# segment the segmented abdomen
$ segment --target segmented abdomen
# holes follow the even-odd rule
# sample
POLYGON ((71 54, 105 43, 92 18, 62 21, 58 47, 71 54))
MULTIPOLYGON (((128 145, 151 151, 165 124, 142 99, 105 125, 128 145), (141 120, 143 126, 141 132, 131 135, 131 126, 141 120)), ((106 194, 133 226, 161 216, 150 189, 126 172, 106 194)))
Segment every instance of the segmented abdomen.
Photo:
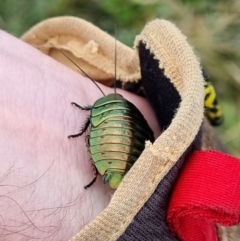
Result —
POLYGON ((129 170, 145 148, 145 141, 147 140, 154 141, 153 133, 140 111, 131 103, 126 100, 115 100, 117 101, 112 101, 103 105, 94 105, 91 112, 91 128, 89 138, 89 148, 93 162, 101 175, 112 172, 119 173, 123 175, 129 170))

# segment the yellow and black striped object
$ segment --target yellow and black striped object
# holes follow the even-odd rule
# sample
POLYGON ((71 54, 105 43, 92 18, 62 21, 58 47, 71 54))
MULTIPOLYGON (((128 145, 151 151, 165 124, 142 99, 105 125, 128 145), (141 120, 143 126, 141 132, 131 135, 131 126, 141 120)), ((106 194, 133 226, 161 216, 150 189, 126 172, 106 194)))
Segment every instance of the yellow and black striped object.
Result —
POLYGON ((210 81, 206 80, 204 81, 205 95, 205 99, 204 104, 205 110, 205 114, 209 121, 211 125, 216 126, 220 125, 223 121, 224 118, 223 115, 222 109, 218 102, 216 92, 213 85, 210 81))

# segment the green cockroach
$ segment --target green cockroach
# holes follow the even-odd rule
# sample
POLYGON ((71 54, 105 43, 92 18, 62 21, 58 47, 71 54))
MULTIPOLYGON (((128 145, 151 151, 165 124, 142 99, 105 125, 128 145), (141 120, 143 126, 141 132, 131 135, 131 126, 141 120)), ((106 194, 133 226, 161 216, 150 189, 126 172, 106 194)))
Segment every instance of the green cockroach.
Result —
POLYGON ((74 102, 70 103, 85 111, 90 111, 90 114, 87 118, 83 126, 78 134, 70 135, 67 137, 74 138, 83 135, 91 125, 89 135, 86 136, 86 140, 93 163, 95 167, 95 172, 93 180, 88 185, 84 186, 85 189, 89 188, 96 181, 98 174, 103 175, 103 183, 109 183, 110 188, 117 189, 124 176, 133 165, 141 154, 145 147, 145 142, 149 140, 154 143, 154 134, 141 112, 137 108, 137 107, 127 100, 121 95, 116 93, 116 85, 115 88, 115 92, 106 96, 93 79, 61 51, 64 55, 88 77, 97 87, 102 92, 103 97, 99 98, 92 106, 81 106, 74 102))
POLYGON ((92 185, 96 180, 98 174, 103 175, 103 182, 106 183, 108 182, 111 188, 116 189, 127 172, 132 166, 141 154, 145 147, 145 141, 147 140, 154 141, 153 133, 144 117, 141 113, 132 103, 128 101, 122 96, 119 94, 113 93, 99 99, 91 106, 84 107, 80 106, 74 102, 72 104, 78 107, 82 110, 87 110, 91 112, 79 134, 71 135, 68 137, 77 137, 85 133, 91 123, 90 134, 86 137, 91 157, 96 170, 94 179, 89 184, 84 187, 86 189, 92 185))

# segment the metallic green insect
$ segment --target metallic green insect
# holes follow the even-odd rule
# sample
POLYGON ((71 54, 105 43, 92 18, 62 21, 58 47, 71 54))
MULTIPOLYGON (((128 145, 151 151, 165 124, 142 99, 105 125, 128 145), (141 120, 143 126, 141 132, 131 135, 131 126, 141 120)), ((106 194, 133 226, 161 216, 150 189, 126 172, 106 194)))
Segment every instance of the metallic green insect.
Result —
MULTIPOLYGON (((83 187, 86 189, 92 185, 96 181, 98 174, 103 175, 103 183, 109 183, 110 188, 117 189, 124 176, 133 165, 141 154, 145 147, 145 143, 147 140, 154 141, 154 135, 146 120, 137 107, 127 100, 121 95, 116 93, 116 85, 115 88, 115 92, 106 96, 94 80, 68 57, 65 53, 60 50, 58 50, 85 74, 97 87, 102 92, 103 97, 99 98, 92 106, 81 106, 74 102, 71 103, 84 111, 90 111, 90 114, 87 118, 82 128, 78 134, 70 135, 67 137, 74 138, 83 135, 87 130, 90 125, 90 134, 86 136, 86 140, 95 169, 95 174, 93 179, 89 184, 83 187)), ((115 56, 115 63, 116 61, 116 54, 115 56)))
POLYGON ((87 141, 91 157, 96 170, 94 179, 89 184, 84 187, 85 189, 91 186, 96 180, 98 174, 102 175, 104 184, 108 182, 111 188, 116 189, 127 172, 132 166, 141 154, 145 147, 145 143, 147 140, 154 141, 153 133, 147 122, 141 113, 132 103, 128 101, 122 96, 119 94, 113 93, 99 99, 91 106, 83 107, 73 102, 72 104, 78 107, 82 110, 87 110, 91 112, 79 134, 68 136, 73 137, 81 136, 88 128, 91 124, 90 132, 87 137, 87 141))
POLYGON ((216 126, 221 124, 223 121, 223 113, 221 107, 218 102, 216 93, 214 87, 211 82, 207 81, 204 82, 205 94, 205 99, 204 104, 205 110, 205 114, 211 124, 212 125, 216 126))

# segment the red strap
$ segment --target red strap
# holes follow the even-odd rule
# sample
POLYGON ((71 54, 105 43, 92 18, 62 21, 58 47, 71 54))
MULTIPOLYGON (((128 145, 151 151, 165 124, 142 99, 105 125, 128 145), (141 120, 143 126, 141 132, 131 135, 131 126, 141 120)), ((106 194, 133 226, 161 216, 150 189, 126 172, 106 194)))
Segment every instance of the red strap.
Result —
POLYGON ((214 151, 199 151, 190 155, 180 174, 175 186, 171 197, 167 215, 168 224, 173 233, 177 235, 182 241, 217 241, 216 222, 224 226, 234 225, 240 222, 240 160, 220 152, 214 151))

